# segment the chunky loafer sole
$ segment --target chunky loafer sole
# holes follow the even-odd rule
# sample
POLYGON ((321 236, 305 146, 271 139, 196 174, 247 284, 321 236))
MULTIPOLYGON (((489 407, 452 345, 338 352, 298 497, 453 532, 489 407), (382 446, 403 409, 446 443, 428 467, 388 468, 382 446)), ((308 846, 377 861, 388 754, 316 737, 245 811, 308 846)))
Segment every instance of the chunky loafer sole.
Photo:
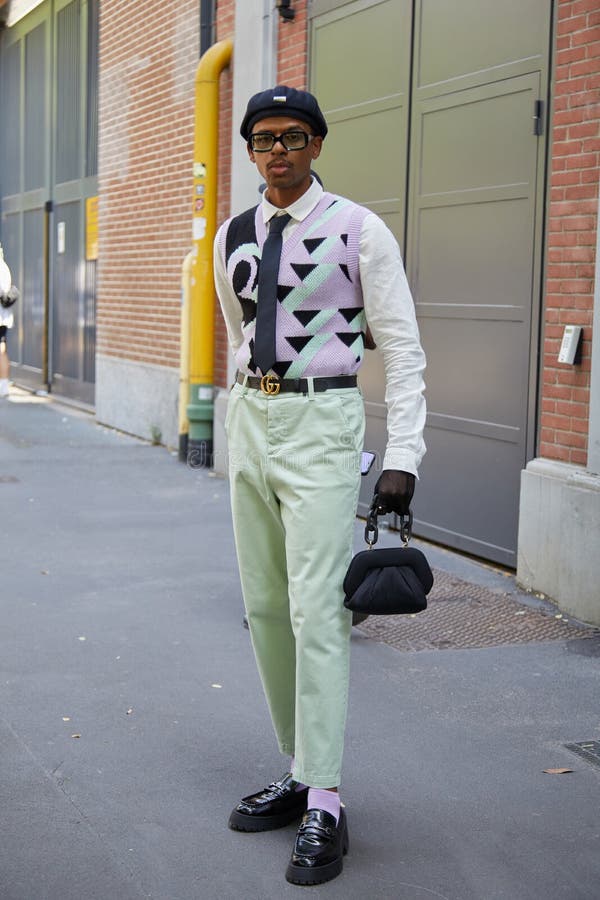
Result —
POLYGON ((276 814, 268 816, 252 815, 245 814, 235 810, 231 814, 228 825, 230 829, 245 832, 259 832, 278 829, 301 819, 305 811, 305 807, 300 807, 276 814))
MULTIPOLYGON (((301 885, 315 885, 327 882, 340 875, 343 869, 343 858, 339 858, 324 866, 313 868, 306 867, 289 864, 286 873, 286 880, 292 884, 301 885)), ((348 850, 343 850, 344 856, 348 850)))
POLYGON ((342 873, 343 867, 343 857, 348 853, 349 847, 349 841, 347 823, 344 815, 341 852, 340 856, 335 858, 329 862, 322 865, 296 865, 291 861, 288 865, 285 876, 287 881, 294 884, 304 886, 321 884, 333 879, 342 873))
POLYGON ((234 830, 246 832, 259 832, 277 829, 302 818, 306 808, 308 793, 308 788, 300 785, 292 777, 291 773, 287 773, 280 780, 272 783, 265 789, 242 799, 232 812, 229 819, 229 827, 234 830))

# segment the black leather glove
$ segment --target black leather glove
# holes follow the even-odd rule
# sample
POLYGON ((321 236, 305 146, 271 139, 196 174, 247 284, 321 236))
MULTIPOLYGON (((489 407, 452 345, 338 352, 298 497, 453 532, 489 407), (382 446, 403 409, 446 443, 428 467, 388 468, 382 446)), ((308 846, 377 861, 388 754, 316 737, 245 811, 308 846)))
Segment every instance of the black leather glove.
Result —
POLYGON ((399 470, 383 470, 375 486, 375 492, 378 496, 378 503, 377 510, 379 514, 394 512, 400 515, 408 514, 415 487, 415 475, 399 470))

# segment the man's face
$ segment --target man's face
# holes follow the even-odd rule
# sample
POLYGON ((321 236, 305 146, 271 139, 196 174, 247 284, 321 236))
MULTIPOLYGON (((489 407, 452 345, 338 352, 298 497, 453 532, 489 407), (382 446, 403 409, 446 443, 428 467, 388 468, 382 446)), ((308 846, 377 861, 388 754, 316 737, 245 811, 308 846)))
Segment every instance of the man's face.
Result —
MULTIPOLYGON (((287 150, 278 140, 271 149, 265 152, 255 152, 248 146, 249 157, 256 165, 267 186, 267 195, 271 200, 276 193, 282 191, 285 198, 290 202, 303 194, 310 184, 310 171, 312 163, 320 155, 323 139, 319 136, 313 136, 302 150, 287 150)), ((290 131, 295 132, 301 131, 308 135, 313 133, 308 124, 299 120, 280 116, 259 120, 252 128, 252 134, 269 133, 278 136, 290 131)))

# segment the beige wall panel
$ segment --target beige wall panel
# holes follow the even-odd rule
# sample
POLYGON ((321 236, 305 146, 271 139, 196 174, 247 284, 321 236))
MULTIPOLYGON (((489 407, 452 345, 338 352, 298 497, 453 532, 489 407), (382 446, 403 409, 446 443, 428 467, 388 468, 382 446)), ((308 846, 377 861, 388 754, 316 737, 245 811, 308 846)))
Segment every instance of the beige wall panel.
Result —
POLYGON ((417 240, 419 248, 418 267, 418 296, 423 302, 420 312, 425 316, 434 304, 437 316, 449 313, 440 306, 466 305, 486 309, 471 310, 469 314, 486 313, 493 314, 498 306, 510 312, 511 317, 523 318, 530 307, 532 238, 528 208, 531 202, 526 197, 499 201, 481 202, 421 210, 417 240), (463 248, 465 244, 475 247, 479 245, 479 252, 472 253, 466 266, 463 248), (479 237, 483 232, 488 239, 482 246, 479 237))
POLYGON ((539 0, 462 0, 458 3, 447 0, 420 0, 421 18, 417 42, 420 48, 416 87, 442 82, 475 72, 487 70, 520 60, 530 59, 532 71, 540 67, 540 56, 547 54, 547 40, 548 22, 551 3, 539 0))
POLYGON ((411 22, 409 4, 388 0, 377 4, 352 3, 322 17, 315 22, 313 53, 312 86, 317 87, 321 106, 330 110, 342 107, 355 107, 362 103, 367 103, 378 97, 385 97, 405 89, 406 60, 398 50, 410 37, 411 22))
POLYGON ((507 185, 529 182, 531 175, 531 159, 524 149, 523 138, 531 138, 533 105, 537 95, 532 95, 531 75, 513 80, 518 83, 507 93, 497 93, 498 85, 494 84, 486 90, 463 92, 446 99, 449 106, 429 112, 426 106, 422 122, 422 141, 421 174, 419 192, 423 194, 481 188, 492 185, 507 185), (441 165, 440 150, 443 146, 443 161, 441 165))

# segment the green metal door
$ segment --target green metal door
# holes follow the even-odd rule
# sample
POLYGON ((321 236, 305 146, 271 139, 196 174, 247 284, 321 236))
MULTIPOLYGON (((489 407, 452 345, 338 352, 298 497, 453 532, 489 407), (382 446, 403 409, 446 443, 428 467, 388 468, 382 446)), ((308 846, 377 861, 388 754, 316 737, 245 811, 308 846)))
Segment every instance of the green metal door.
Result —
POLYGON ((49 0, 3 33, 0 48, 0 63, 5 89, 1 99, 4 120, 14 124, 0 135, 2 220, 0 234, 14 278, 22 293, 9 348, 15 378, 34 387, 45 386, 44 375, 56 391, 92 403, 94 398, 95 319, 95 261, 85 259, 85 200, 97 194, 97 68, 98 0, 49 0))
MULTIPOLYGON (((326 188, 351 198, 379 215, 393 232, 402 249, 405 235, 412 10, 411 0, 358 0, 348 3, 330 2, 312 3, 310 86, 317 96, 330 128, 317 168, 326 188)), ((367 352, 360 374, 367 418, 365 447, 382 452, 386 442, 386 410, 383 398, 384 370, 379 352, 367 352)), ((375 470, 363 482, 360 505, 363 511, 367 508, 377 474, 375 470)))
POLYGON ((95 111, 97 92, 97 23, 98 3, 79 0, 55 0, 55 118, 56 122, 53 176, 52 303, 52 376, 56 391, 93 403, 95 340, 95 303, 88 302, 95 297, 95 261, 86 261, 86 198, 97 194, 96 141, 95 111))
MULTIPOLYGON (((515 563, 520 472, 533 454, 534 438, 545 145, 542 101, 547 97, 551 4, 545 0, 495 0, 343 2, 315 0, 311 8, 311 83, 332 126, 318 168, 329 189, 348 195, 384 217, 394 232, 403 251, 427 358, 427 447, 415 500, 415 532, 440 542, 511 566, 515 563)), ((383 369, 377 353, 369 354, 361 372, 368 413, 367 447, 382 452, 386 443, 383 369)), ((369 497, 375 474, 363 490, 363 501, 369 497)))
POLYGON ((21 292, 21 299, 15 307, 15 327, 9 331, 9 350, 13 374, 17 371, 19 379, 35 386, 41 386, 42 354, 44 331, 44 244, 45 204, 49 197, 50 171, 50 85, 48 74, 51 56, 51 30, 48 4, 33 11, 24 22, 3 32, 0 50, 3 90, 0 100, 3 121, 11 124, 0 135, 1 153, 0 186, 2 209, 0 235, 14 280, 21 292))
POLYGON ((537 324, 539 312, 544 156, 538 101, 546 97, 551 5, 545 0, 461 0, 453 5, 424 0, 416 5, 411 121, 411 161, 407 267, 417 308, 423 344, 428 357, 427 384, 428 419, 425 437, 428 451, 423 463, 415 508, 418 534, 501 563, 515 566, 520 474, 533 452, 535 417, 537 324))

